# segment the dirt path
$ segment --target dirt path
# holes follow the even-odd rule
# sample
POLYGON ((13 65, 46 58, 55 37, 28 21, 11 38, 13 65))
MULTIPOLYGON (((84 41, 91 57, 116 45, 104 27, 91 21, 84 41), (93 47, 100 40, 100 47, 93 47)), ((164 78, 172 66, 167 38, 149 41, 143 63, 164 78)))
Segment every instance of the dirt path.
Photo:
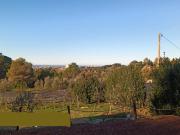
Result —
MULTIPOLYGON (((53 127, 34 129, 25 129, 15 133, 16 132, 11 132, 12 134, 17 135, 34 135, 32 134, 39 135, 180 135, 180 117, 172 116, 163 116, 156 119, 148 119, 133 121, 123 121, 109 122, 98 124, 91 125, 87 124, 81 125, 75 125, 70 128, 58 127, 53 127)), ((6 132, 6 134, 10 134, 10 132, 6 132)), ((4 133, 0 133, 2 134, 5 135, 5 131, 4 133)))

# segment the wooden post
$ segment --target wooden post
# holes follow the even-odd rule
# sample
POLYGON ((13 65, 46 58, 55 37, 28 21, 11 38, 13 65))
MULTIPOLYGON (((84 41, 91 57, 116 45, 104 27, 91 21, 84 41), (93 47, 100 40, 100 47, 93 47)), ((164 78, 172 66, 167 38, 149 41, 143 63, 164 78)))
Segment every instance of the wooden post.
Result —
POLYGON ((137 117, 137 112, 136 108, 137 110, 136 106, 136 102, 133 98, 132 102, 133 106, 132 104, 133 109, 132 107, 133 111, 134 118, 136 121, 137 117))
POLYGON ((111 115, 112 113, 112 105, 110 101, 109 106, 109 111, 108 115, 111 115))
POLYGON ((16 129, 16 131, 19 131, 19 126, 17 126, 16 129))
POLYGON ((67 108, 70 119, 70 124, 72 125, 71 117, 71 113, 70 106, 68 104, 67 108))
POLYGON ((71 111, 70 113, 70 106, 67 106, 68 113, 70 116, 71 111))
MULTIPOLYGON (((19 112, 22 112, 22 108, 23 110, 22 106, 20 107, 19 108, 19 112)), ((16 129, 16 131, 19 131, 19 126, 17 126, 16 129)))

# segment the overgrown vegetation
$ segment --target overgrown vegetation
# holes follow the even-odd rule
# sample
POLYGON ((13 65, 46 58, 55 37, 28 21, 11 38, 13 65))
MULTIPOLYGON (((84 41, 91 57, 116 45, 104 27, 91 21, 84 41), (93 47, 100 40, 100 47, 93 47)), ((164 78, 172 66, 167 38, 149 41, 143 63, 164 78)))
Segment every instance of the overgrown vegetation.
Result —
MULTIPOLYGON (((81 104, 92 104, 109 103, 109 109, 110 111, 113 105, 121 107, 131 108, 134 115, 136 118, 136 109, 145 107, 150 108, 152 112, 159 114, 170 114, 174 113, 179 114, 179 109, 176 108, 180 106, 180 59, 176 59, 162 58, 161 63, 159 67, 157 67, 156 60, 153 62, 147 58, 140 62, 136 61, 132 61, 129 65, 124 65, 118 64, 108 65, 101 67, 80 67, 75 63, 70 64, 66 69, 58 68, 33 68, 31 63, 26 62, 26 60, 22 58, 16 60, 12 60, 6 56, 0 55, 0 88, 1 92, 12 91, 20 91, 22 92, 26 90, 34 91, 39 90, 41 91, 46 90, 66 90, 67 96, 68 94, 68 99, 65 98, 64 102, 67 104, 75 104, 78 109, 81 104)), ((18 106, 22 106, 26 105, 30 107, 34 106, 32 100, 33 97, 27 93, 25 93, 18 96, 12 105, 12 110, 17 111, 19 110, 18 106)), ((30 109, 26 108, 25 110, 32 111, 33 108, 30 109)))
POLYGON ((12 112, 33 112, 34 108, 35 108, 36 104, 33 100, 34 96, 32 93, 28 92, 24 92, 20 93, 16 98, 15 101, 13 101, 10 107, 10 108, 12 112))

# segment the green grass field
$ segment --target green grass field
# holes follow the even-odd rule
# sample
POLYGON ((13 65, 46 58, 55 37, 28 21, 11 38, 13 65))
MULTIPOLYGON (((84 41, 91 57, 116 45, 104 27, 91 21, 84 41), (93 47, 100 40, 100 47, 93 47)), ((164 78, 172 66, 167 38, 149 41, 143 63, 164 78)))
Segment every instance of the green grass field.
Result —
MULTIPOLYGON (((128 109, 124 110, 121 108, 117 106, 112 105, 111 112, 111 113, 110 115, 109 108, 109 104, 107 103, 102 103, 98 104, 80 104, 80 106, 78 109, 77 105, 72 105, 70 106, 71 112, 71 119, 82 118, 87 118, 94 119, 98 118, 109 117, 111 116, 111 114, 116 116, 121 117, 125 117, 126 112, 128 112, 128 109)), ((34 112, 61 112, 68 113, 67 106, 67 104, 61 103, 47 103, 42 105, 42 104, 35 107, 34 112)), ((5 106, 1 106, 0 111, 1 112, 11 112, 11 111, 8 107, 4 105, 5 106)))
MULTIPOLYGON (((101 116, 106 116, 110 115, 109 108, 109 104, 105 103, 100 103, 102 104, 81 104, 79 108, 78 109, 76 105, 71 105, 71 118, 73 119, 80 118, 95 117, 99 116, 103 117, 101 116)), ((41 112, 53 112, 51 111, 59 112, 57 111, 67 112, 67 106, 62 104, 46 104, 46 106, 38 107, 39 108, 34 111, 41 112)), ((124 110, 116 106, 112 106, 111 114, 119 114, 123 113, 128 112, 128 109, 124 110)))

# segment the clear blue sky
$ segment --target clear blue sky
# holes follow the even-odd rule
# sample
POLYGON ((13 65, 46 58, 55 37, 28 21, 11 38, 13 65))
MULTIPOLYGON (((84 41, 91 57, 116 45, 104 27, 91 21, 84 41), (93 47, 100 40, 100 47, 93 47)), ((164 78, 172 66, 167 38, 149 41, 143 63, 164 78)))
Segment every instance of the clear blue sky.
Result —
MULTIPOLYGON (((147 57, 153 60, 156 56, 157 40, 157 36, 158 32, 161 32, 174 42, 180 45, 180 0, 0 0, 0 50, 2 53, 15 59, 19 57, 23 57, 34 64, 67 64, 73 62, 80 64, 97 65, 117 63, 126 64, 134 59, 138 60, 142 60, 147 57)), ((167 56, 172 57, 180 57, 180 51, 175 48, 166 42, 162 40, 162 52, 166 51, 167 56)))

